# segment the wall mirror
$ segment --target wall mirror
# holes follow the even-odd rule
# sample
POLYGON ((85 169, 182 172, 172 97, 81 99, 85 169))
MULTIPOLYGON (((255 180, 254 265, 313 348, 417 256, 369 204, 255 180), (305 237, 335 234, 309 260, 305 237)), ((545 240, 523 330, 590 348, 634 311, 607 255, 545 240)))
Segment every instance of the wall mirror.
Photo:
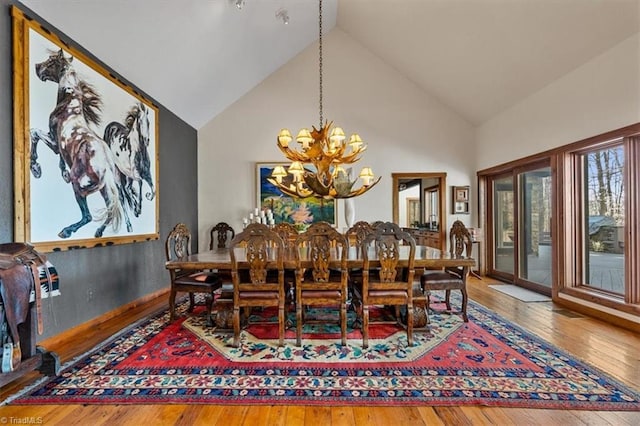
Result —
MULTIPOLYGON (((446 173, 440 172, 405 172, 401 173, 392 173, 392 191, 393 221, 402 227, 415 229, 418 235, 424 236, 431 235, 430 243, 420 245, 434 245, 441 249, 446 248, 446 173)), ((418 245, 421 242, 417 240, 418 245)))

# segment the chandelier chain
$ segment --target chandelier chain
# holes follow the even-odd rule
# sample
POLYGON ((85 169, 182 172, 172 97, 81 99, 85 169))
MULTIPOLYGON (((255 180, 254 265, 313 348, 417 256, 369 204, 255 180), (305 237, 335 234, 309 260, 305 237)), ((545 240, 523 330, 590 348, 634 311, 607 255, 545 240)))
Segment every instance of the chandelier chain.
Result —
POLYGON ((322 43, 322 0, 319 0, 319 106, 320 128, 324 127, 323 126, 323 66, 322 43))
POLYGON ((313 127, 311 132, 306 128, 301 129, 294 141, 301 145, 298 149, 289 145, 294 139, 289 130, 283 127, 278 135, 277 146, 291 162, 288 166, 276 166, 267 180, 285 194, 295 198, 346 199, 361 195, 368 191, 380 181, 381 177, 376 178, 370 167, 363 167, 358 177, 362 182, 362 186, 353 189, 357 179, 352 181, 350 174, 343 166, 358 162, 361 155, 366 149, 366 145, 356 132, 347 139, 341 126, 332 128, 333 122, 324 121, 323 112, 323 35, 322 0, 318 0, 319 12, 318 16, 319 92, 319 116, 320 122, 318 128, 313 127))

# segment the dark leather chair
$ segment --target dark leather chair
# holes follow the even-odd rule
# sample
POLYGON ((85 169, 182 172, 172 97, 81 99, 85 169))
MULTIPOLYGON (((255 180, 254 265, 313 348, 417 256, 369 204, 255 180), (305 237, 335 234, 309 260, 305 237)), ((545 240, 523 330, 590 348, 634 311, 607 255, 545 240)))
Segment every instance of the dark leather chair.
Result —
POLYGON ((301 347, 301 337, 303 324, 307 318, 305 309, 310 306, 336 307, 339 312, 339 318, 342 345, 346 345, 347 311, 347 285, 348 281, 347 258, 348 245, 345 236, 340 233, 327 222, 315 222, 303 233, 299 234, 295 242, 296 266, 296 344, 301 347), (303 268, 301 260, 301 253, 305 253, 313 265, 309 268, 303 268), (330 262, 339 260, 339 269, 330 269, 330 262), (336 258, 339 253, 340 258, 336 258))
MULTIPOLYGON (((207 326, 213 325, 212 314, 212 306, 214 298, 214 292, 221 287, 221 281, 218 275, 212 272, 174 269, 170 269, 171 287, 169 301, 170 315, 170 319, 174 320, 176 316, 175 314, 176 298, 178 292, 188 292, 190 303, 188 311, 192 312, 195 305, 195 293, 205 293, 207 312, 207 326)), ((184 223, 178 223, 169 234, 166 240, 165 247, 166 257, 167 261, 173 260, 191 255, 191 233, 188 228, 184 223)))
MULTIPOLYGON (((466 288, 466 284, 469 273, 469 268, 456 267, 458 268, 447 268, 438 271, 426 270, 423 274, 420 279, 422 289, 425 295, 427 312, 429 312, 429 306, 430 292, 437 290, 445 290, 445 304, 448 312, 452 312, 450 300, 450 294, 452 290, 459 290, 462 295, 462 301, 460 310, 452 313, 460 314, 465 322, 468 322, 467 311, 466 312, 468 298, 466 288)), ((452 225, 449 236, 450 242, 450 255, 459 257, 463 255, 470 258, 472 254, 472 239, 469 231, 461 221, 457 220, 452 225)))
POLYGON ((397 322, 406 327, 408 344, 413 347, 413 280, 415 272, 414 266, 416 246, 414 238, 407 232, 403 231, 398 225, 390 222, 386 222, 378 225, 372 233, 367 236, 363 242, 363 279, 361 291, 356 290, 356 296, 360 300, 362 321, 363 347, 368 348, 369 328, 369 310, 373 305, 395 306, 397 322), (409 247, 408 265, 403 268, 399 267, 399 245, 405 245, 409 247), (370 250, 372 250, 376 259, 381 264, 378 269, 371 270, 370 250), (406 325, 402 323, 401 309, 406 310, 406 325), (371 245, 371 249, 367 248, 371 245))
POLYGON ((215 248, 224 248, 228 247, 230 241, 234 238, 235 234, 235 230, 231 226, 224 222, 220 222, 214 225, 210 231, 210 242, 209 249, 212 250, 215 248))
POLYGON ((233 326, 234 330, 233 347, 239 347, 241 307, 246 313, 252 307, 278 307, 278 328, 279 346, 284 346, 285 310, 284 269, 284 244, 281 238, 265 224, 250 224, 240 233, 234 237, 230 244, 230 254, 232 267, 231 271, 233 286, 233 326), (244 273, 246 267, 248 267, 248 274, 244 273), (273 270, 277 274, 269 274, 273 270))

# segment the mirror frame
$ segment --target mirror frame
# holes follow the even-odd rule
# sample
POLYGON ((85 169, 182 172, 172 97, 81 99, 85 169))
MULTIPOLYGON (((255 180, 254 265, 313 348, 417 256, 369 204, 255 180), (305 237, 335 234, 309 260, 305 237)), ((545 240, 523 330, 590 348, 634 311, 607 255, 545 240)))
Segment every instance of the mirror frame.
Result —
POLYGON ((446 231, 447 227, 446 204, 446 172, 399 172, 397 173, 392 173, 392 199, 393 223, 399 223, 399 193, 398 188, 400 179, 404 179, 417 178, 421 179, 426 178, 439 178, 439 226, 440 250, 446 250, 446 231))

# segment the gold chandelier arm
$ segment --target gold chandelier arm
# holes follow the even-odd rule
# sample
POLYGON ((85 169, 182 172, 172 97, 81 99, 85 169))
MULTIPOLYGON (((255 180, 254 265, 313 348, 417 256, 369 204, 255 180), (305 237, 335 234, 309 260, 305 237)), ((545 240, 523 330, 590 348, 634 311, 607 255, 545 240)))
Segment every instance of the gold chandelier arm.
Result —
MULTIPOLYGON (((352 198, 363 194, 375 186, 382 179, 379 177, 369 185, 364 185, 354 190, 349 190, 349 192, 337 191, 335 186, 326 187, 319 191, 314 190, 313 188, 309 189, 303 187, 301 183, 297 184, 292 184, 278 183, 274 178, 268 177, 267 180, 285 194, 297 198, 306 198, 311 197, 329 199, 339 199, 352 198)), ((307 174, 305 174, 305 184, 306 183, 307 174)), ((350 182, 351 186, 356 182, 350 182)))
POLYGON ((284 147, 279 144, 277 144, 281 151, 285 156, 285 157, 291 161, 297 161, 302 163, 306 163, 310 162, 310 159, 305 153, 291 149, 287 147, 284 147))
MULTIPOLYGON (((285 194, 295 198, 307 198, 313 196, 315 196, 312 191, 308 189, 303 187, 301 183, 297 184, 287 184, 283 182, 281 183, 277 182, 275 178, 267 177, 267 181, 276 187, 285 194)), ((322 198, 321 196, 317 198, 322 198)))

